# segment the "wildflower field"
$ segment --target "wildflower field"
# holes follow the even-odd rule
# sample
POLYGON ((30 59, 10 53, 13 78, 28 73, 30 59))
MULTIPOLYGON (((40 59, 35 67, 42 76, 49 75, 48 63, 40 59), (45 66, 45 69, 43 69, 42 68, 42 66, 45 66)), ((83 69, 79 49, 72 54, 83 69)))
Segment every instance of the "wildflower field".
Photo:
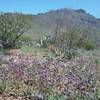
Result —
POLYGON ((0 100, 99 100, 100 92, 100 80, 99 76, 100 68, 100 56, 99 51, 88 52, 86 51, 80 51, 80 52, 74 59, 70 60, 54 57, 44 56, 40 57, 34 54, 27 54, 11 55, 7 55, 1 54, 0 57, 0 100))

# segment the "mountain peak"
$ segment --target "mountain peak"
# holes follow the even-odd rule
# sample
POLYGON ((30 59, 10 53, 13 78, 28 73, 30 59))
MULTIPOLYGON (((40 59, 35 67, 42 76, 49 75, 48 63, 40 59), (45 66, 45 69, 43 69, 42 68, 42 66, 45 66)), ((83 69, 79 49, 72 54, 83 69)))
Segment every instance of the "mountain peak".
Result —
POLYGON ((77 9, 76 12, 86 13, 86 11, 82 9, 77 9))

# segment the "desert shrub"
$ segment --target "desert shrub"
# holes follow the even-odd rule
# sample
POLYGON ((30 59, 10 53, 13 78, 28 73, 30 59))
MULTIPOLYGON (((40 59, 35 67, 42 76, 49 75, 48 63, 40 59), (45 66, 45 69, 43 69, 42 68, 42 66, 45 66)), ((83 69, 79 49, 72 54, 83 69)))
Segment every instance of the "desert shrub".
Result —
POLYGON ((74 59, 77 54, 78 54, 77 51, 78 50, 72 49, 68 50, 66 50, 66 53, 65 51, 63 58, 65 58, 69 60, 74 59))
POLYGON ((20 40, 25 42, 28 41, 32 41, 32 37, 30 36, 24 35, 19 38, 20 40))
POLYGON ((92 39, 88 38, 89 39, 84 39, 82 42, 81 47, 82 47, 87 50, 92 50, 96 48, 96 44, 95 43, 92 39))
POLYGON ((66 100, 67 99, 65 95, 58 94, 54 95, 45 94, 44 96, 44 100, 66 100))
POLYGON ((65 57, 67 54, 67 58, 70 59, 74 57, 75 57, 75 53, 77 49, 82 49, 80 48, 88 50, 92 50, 96 48, 96 44, 92 38, 89 31, 87 30, 82 30, 75 28, 70 29, 68 32, 65 32, 59 35, 59 36, 55 44, 56 44, 59 49, 65 53, 65 57))
POLYGON ((32 46, 33 44, 33 40, 31 36, 28 36, 24 35, 20 37, 18 43, 19 41, 18 45, 21 46, 19 47, 27 45, 28 46, 32 46))
POLYGON ((4 51, 3 47, 0 47, 0 53, 3 53, 3 49, 4 51))
POLYGON ((89 32, 90 31, 85 30, 81 30, 74 28, 73 28, 67 32, 61 34, 58 39, 58 43, 60 46, 60 47, 64 49, 64 50, 69 49, 69 50, 75 48, 83 48, 89 50, 94 49, 96 46, 95 42, 92 38, 89 32))
POLYGON ((1 83, 0 81, 0 92, 1 94, 5 92, 6 88, 6 83, 2 81, 1 83))
POLYGON ((30 26, 28 22, 29 20, 27 17, 22 14, 14 13, 15 14, 9 13, 1 13, 0 16, 0 43, 2 44, 3 48, 8 49, 15 47, 16 47, 16 43, 17 43, 21 35, 22 36, 27 30, 28 32, 28 30, 30 26))

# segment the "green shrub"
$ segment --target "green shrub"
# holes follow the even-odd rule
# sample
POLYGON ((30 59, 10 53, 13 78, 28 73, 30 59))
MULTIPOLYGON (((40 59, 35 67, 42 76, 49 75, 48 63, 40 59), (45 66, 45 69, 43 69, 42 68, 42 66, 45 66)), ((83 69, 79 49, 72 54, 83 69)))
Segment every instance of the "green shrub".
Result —
POLYGON ((96 48, 95 42, 92 40, 88 38, 89 39, 85 39, 82 44, 82 47, 87 50, 91 50, 96 48))
POLYGON ((32 38, 33 37, 24 35, 20 37, 19 40, 23 42, 33 41, 32 40, 32 38))
POLYGON ((29 30, 30 26, 29 21, 28 23, 29 19, 27 17, 22 14, 14 13, 15 14, 9 13, 1 13, 0 16, 0 41, 3 47, 3 48, 8 49, 10 49, 16 47, 16 43, 18 42, 20 37, 26 32, 29 30))
POLYGON ((65 95, 56 94, 56 95, 45 94, 44 96, 44 100, 66 100, 67 99, 65 95))
POLYGON ((69 50, 67 50, 64 55, 64 59, 65 58, 69 60, 74 59, 77 54, 77 51, 73 49, 69 50))
POLYGON ((24 35, 20 37, 16 44, 17 47, 19 48, 26 45, 27 46, 32 46, 33 44, 33 40, 31 36, 28 36, 24 35))
POLYGON ((75 28, 73 28, 67 32, 63 33, 59 36, 57 44, 61 46, 59 47, 64 50, 65 52, 67 48, 68 49, 71 50, 69 49, 79 48, 83 48, 87 50, 95 49, 96 48, 96 44, 92 38, 90 34, 91 33, 85 30, 79 30, 75 28))
POLYGON ((6 84, 4 82, 0 82, 0 93, 4 93, 6 89, 6 84))

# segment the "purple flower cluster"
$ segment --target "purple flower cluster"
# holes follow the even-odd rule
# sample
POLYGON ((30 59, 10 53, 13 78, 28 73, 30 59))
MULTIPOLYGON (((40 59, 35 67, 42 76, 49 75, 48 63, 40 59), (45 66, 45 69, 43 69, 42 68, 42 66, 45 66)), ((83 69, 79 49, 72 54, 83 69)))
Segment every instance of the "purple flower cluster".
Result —
POLYGON ((43 57, 43 59, 39 59, 33 56, 34 57, 27 57, 24 55, 22 56, 18 56, 14 58, 7 59, 7 64, 3 63, 1 64, 0 71, 0 80, 5 80, 6 83, 9 83, 6 90, 4 91, 8 94, 12 94, 12 92, 17 95, 19 95, 28 90, 32 93, 37 92, 43 93, 47 91, 49 91, 50 94, 61 94, 65 95, 69 97, 74 97, 80 95, 85 96, 83 97, 88 97, 95 94, 97 90, 96 85, 97 80, 96 75, 96 71, 91 71, 97 67, 97 65, 88 58, 88 59, 84 57, 80 57, 71 61, 69 61, 53 58, 46 57, 48 58, 43 57))

